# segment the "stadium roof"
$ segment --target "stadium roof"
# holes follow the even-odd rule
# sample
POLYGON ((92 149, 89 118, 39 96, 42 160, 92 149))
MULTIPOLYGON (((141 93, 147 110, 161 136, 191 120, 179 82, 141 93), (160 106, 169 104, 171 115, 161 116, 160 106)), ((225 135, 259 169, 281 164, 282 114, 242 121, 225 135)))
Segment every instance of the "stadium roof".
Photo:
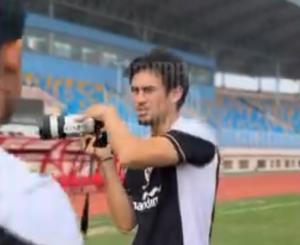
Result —
POLYGON ((210 55, 217 58, 218 69, 227 71, 258 75, 274 75, 280 71, 282 76, 290 78, 300 78, 300 13, 299 0, 185 0, 167 0, 163 1, 155 0, 100 0, 50 0, 55 8, 47 8, 46 1, 28 0, 30 9, 42 13, 46 13, 50 11, 50 15, 79 23, 98 27, 115 32, 135 37, 147 41, 179 48, 188 51, 210 55))

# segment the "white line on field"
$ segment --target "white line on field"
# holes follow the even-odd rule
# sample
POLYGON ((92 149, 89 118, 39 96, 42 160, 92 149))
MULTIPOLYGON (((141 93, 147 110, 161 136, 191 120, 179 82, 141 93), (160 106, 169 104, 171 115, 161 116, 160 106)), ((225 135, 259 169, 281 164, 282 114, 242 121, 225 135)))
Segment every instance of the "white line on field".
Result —
POLYGON ((241 201, 237 203, 237 206, 245 206, 258 205, 265 204, 266 202, 265 200, 257 199, 259 200, 249 201, 241 201))
POLYGON ((281 203, 268 205, 257 207, 253 207, 237 209, 234 210, 224 211, 219 212, 219 214, 226 214, 224 215, 231 214, 237 214, 249 212, 254 211, 260 211, 272 209, 276 208, 287 207, 295 206, 299 205, 300 208, 300 202, 288 202, 286 203, 281 203))

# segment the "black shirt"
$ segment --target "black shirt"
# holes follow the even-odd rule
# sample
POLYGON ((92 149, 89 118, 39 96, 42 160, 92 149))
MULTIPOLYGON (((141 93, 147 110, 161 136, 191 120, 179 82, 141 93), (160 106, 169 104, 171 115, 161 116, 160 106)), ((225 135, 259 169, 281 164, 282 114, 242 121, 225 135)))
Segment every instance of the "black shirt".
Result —
POLYGON ((137 233, 133 243, 135 245, 208 245, 211 228, 216 189, 218 159, 214 137, 211 129, 206 125, 198 123, 192 120, 180 118, 173 126, 171 130, 165 135, 173 144, 179 156, 180 162, 175 166, 156 168, 149 167, 143 170, 129 169, 126 174, 125 183, 126 188, 133 201, 133 206, 135 211, 138 227, 137 233))

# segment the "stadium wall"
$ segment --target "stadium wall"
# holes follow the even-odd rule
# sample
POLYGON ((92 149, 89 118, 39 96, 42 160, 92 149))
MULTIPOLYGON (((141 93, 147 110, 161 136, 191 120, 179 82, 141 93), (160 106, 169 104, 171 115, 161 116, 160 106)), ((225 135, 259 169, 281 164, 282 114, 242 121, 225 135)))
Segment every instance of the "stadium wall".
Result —
POLYGON ((23 57, 23 84, 26 86, 32 86, 39 87, 65 104, 66 104, 66 112, 73 113, 84 109, 89 105, 102 101, 104 98, 103 94, 105 81, 116 81, 117 77, 117 72, 112 68, 106 67, 108 68, 90 65, 84 65, 78 62, 66 60, 60 58, 37 54, 28 52, 24 52, 23 57))
MULTIPOLYGON (((115 83, 118 81, 124 81, 122 77, 121 68, 115 67, 103 66, 99 64, 89 64, 74 60, 55 56, 43 53, 43 54, 26 50, 23 55, 24 86, 35 86, 39 87, 65 104, 67 113, 76 113, 84 109, 91 104, 107 100, 106 88, 110 89, 118 87, 115 83)), ((222 150, 223 163, 222 168, 223 173, 242 172, 251 172, 289 170, 299 170, 299 153, 293 154, 286 148, 296 148, 300 146, 298 136, 294 134, 277 134, 273 132, 266 132, 246 130, 226 129, 217 127, 217 134, 220 140, 221 145, 227 147, 222 150), (245 147, 242 151, 237 148, 242 146, 245 147), (266 147, 269 148, 262 151, 258 150, 266 147)), ((154 47, 154 45, 89 28, 33 14, 30 14, 27 20, 27 26, 44 30, 68 36, 77 40, 86 39, 93 42, 105 43, 134 53, 142 53, 154 47)), ((215 89, 212 85, 192 84, 190 96, 187 99, 189 106, 188 110, 190 117, 199 116, 199 110, 207 108, 213 115, 213 119, 216 121, 218 117, 218 112, 212 112, 213 108, 207 104, 215 95, 215 89)), ((189 54, 176 50, 175 52, 180 55, 188 62, 195 65, 204 66, 215 70, 215 62, 214 60, 189 54)), ((117 100, 124 99, 123 95, 116 93, 117 100)), ((136 130, 136 125, 133 121, 129 126, 136 130)), ((115 93, 110 90, 109 96, 113 98, 112 94, 115 93)), ((129 121, 131 113, 127 114, 129 121)), ((124 93, 124 89, 120 92, 124 93)))
MULTIPOLYGON (((143 42, 138 40, 115 34, 84 26, 79 25, 56 19, 54 19, 36 14, 30 13, 26 20, 26 27, 30 27, 45 30, 52 32, 61 33, 67 36, 67 35, 75 39, 84 39, 92 41, 92 42, 109 44, 109 45, 117 47, 121 49, 130 51, 137 54, 143 53, 148 51, 156 46, 156 45, 147 42, 143 42)), ((213 68, 217 65, 214 59, 198 55, 196 55, 172 48, 168 48, 175 53, 183 58, 187 62, 195 65, 208 67, 213 68)))
POLYGON ((278 171, 300 171, 300 150, 276 149, 270 149, 248 148, 222 148, 221 153, 222 158, 221 171, 226 174, 233 173, 252 173, 278 171))

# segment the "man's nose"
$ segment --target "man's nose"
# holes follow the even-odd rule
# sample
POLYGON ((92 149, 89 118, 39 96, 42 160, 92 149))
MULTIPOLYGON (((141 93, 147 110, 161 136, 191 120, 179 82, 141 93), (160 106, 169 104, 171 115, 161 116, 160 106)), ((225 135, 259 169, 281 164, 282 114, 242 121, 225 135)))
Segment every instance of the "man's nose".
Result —
POLYGON ((139 103, 144 103, 146 100, 145 93, 141 90, 140 90, 136 93, 135 98, 136 102, 139 103))

